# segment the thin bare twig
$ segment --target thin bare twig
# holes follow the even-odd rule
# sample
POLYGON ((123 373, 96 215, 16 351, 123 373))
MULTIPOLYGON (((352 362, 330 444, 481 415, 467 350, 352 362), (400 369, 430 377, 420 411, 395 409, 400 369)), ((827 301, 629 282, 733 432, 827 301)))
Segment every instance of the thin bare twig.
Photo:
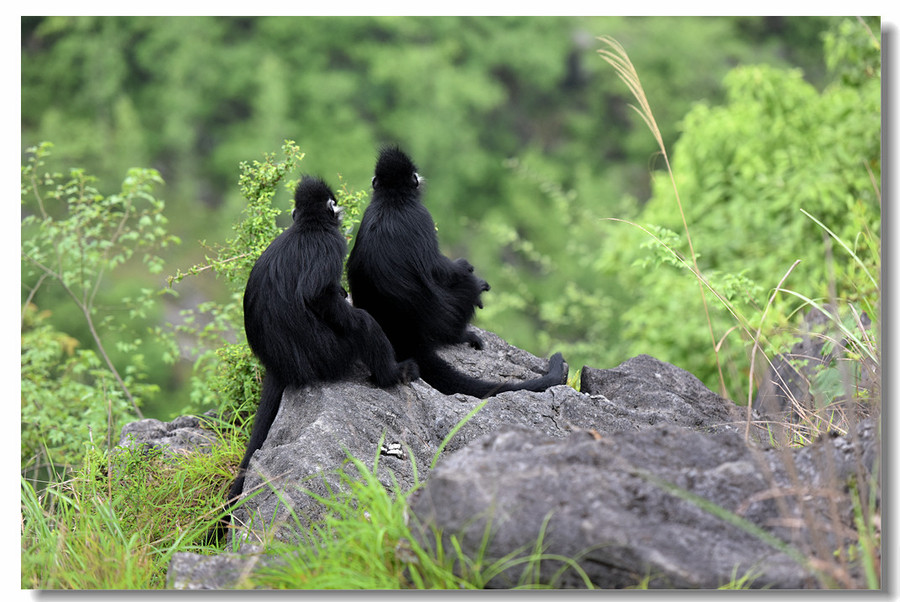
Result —
POLYGON ((142 419, 143 415, 138 406, 136 401, 106 351, 99 334, 96 329, 91 315, 90 308, 81 301, 62 276, 28 255, 23 255, 25 259, 40 269, 48 276, 57 280, 66 292, 73 300, 81 311, 88 325, 89 330, 101 356, 122 390, 128 399, 138 417, 142 419))

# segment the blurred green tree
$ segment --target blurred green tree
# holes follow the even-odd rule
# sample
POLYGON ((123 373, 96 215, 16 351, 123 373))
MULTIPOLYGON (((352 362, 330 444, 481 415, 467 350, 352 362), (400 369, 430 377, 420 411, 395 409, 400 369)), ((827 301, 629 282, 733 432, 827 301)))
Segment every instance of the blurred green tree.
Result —
MULTIPOLYGON (((351 191, 367 190, 378 145, 399 142, 416 158, 427 181, 426 197, 447 254, 467 256, 494 286, 480 321, 512 342, 542 355, 559 343, 573 362, 602 365, 621 360, 621 349, 606 345, 621 338, 621 316, 632 294, 617 282, 618 265, 600 262, 596 250, 616 243, 597 216, 635 217, 651 194, 656 165, 654 141, 630 118, 625 91, 597 54, 597 35, 608 34, 622 40, 637 65, 669 145, 678 140, 678 120, 700 99, 713 106, 725 99, 722 79, 733 65, 760 62, 780 67, 801 66, 817 87, 823 85, 820 33, 839 21, 833 18, 689 17, 51 17, 22 17, 22 146, 52 139, 57 145, 55 157, 62 165, 82 165, 105 186, 134 165, 153 165, 166 181, 171 231, 186 241, 225 240, 246 202, 238 190, 239 164, 278 147, 284 139, 294 139, 305 153, 304 170, 335 181, 339 173, 351 191)), ((167 307, 162 321, 202 302, 230 295, 223 282, 204 276, 167 307)), ((186 403, 187 367, 150 366, 151 375, 169 391, 173 411, 186 403)), ((38 306, 52 310, 49 322, 81 341, 90 340, 86 329, 67 330, 72 321, 58 291, 42 290, 38 306)), ((126 289, 160 285, 137 272, 123 275, 114 289, 100 291, 104 302, 113 302, 126 289)), ((165 256, 170 265, 193 265, 204 261, 204 246, 186 243, 165 256)), ((288 208, 289 194, 280 190, 272 203, 288 208)))
MULTIPOLYGON (((881 102, 880 43, 860 21, 846 21, 826 37, 827 62, 834 81, 819 93, 799 72, 762 65, 737 67, 725 79, 727 98, 721 106, 698 103, 682 121, 682 133, 674 147, 673 170, 700 267, 719 291, 724 293, 755 330, 771 291, 796 260, 800 260, 785 286, 811 298, 828 300, 831 294, 873 317, 878 316, 879 287, 860 270, 860 263, 842 250, 810 215, 849 244, 871 274, 879 274, 880 254, 881 102)), ((648 237, 635 229, 617 224, 603 253, 606 266, 617 266, 617 288, 632 292, 631 304, 620 314, 625 355, 644 352, 669 360, 693 372, 715 390, 719 388, 714 350, 694 278, 686 271, 642 258, 641 241, 648 237)), ((719 356, 729 368, 728 393, 736 400, 746 399, 749 345, 730 314, 710 296, 714 334, 725 342, 719 356)), ((654 183, 653 196, 637 221, 677 232, 679 240, 684 241, 682 222, 669 180, 661 178, 654 183)), ((798 320, 802 304, 796 297, 779 294, 763 331, 768 335, 798 320)), ((685 244, 675 248, 689 258, 685 244)))

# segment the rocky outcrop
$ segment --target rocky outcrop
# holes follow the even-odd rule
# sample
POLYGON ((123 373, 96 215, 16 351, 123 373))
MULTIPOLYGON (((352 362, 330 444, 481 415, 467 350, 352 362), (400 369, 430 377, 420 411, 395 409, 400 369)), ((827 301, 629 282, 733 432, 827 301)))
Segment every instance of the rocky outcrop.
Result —
MULTIPOLYGON (((646 428, 658 424, 669 424, 711 433, 743 431, 746 420, 745 412, 708 389, 700 380, 688 372, 647 355, 639 355, 612 369, 583 368, 581 376, 581 391, 602 402, 619 420, 608 420, 604 426, 606 432, 646 428)), ((753 431, 757 440, 766 440, 762 431, 753 431)))
MULTIPOLYGON (((817 446, 785 454, 760 445, 765 433, 753 426, 749 444, 745 439, 745 412, 707 389, 689 373, 648 356, 638 356, 610 370, 582 369, 582 393, 562 384, 541 392, 507 392, 491 398, 472 416, 482 401, 462 395, 444 396, 422 381, 386 389, 375 387, 362 376, 342 382, 288 390, 265 444, 254 454, 245 484, 245 502, 234 514, 234 533, 243 547, 263 541, 262 532, 288 541, 325 512, 314 496, 340 485, 335 469, 353 470, 349 454, 371 467, 378 460, 377 475, 387 487, 409 488, 419 481, 425 484, 413 497, 411 518, 423 543, 434 543, 434 529, 460 536, 465 553, 477 549, 485 525, 490 524, 488 555, 499 558, 524 546, 531 550, 543 527, 545 552, 575 558, 593 584, 607 588, 634 585, 646 577, 653 587, 715 587, 747 573, 756 587, 804 587, 816 583, 799 559, 834 548, 839 539, 832 532, 845 528, 849 505, 840 484, 877 455, 877 437, 871 425, 856 437, 831 439, 817 446), (824 526, 814 534, 807 530, 811 520, 824 526), (446 442, 434 471, 429 467, 446 442)), ((530 378, 546 370, 547 361, 510 346, 491 333, 480 331, 486 346, 480 352, 464 345, 447 349, 444 356, 463 371, 485 378, 530 378)), ((170 568, 169 583, 174 587, 228 587, 228 580, 206 580, 209 559, 180 555, 170 568)), ((586 585, 573 571, 561 571, 552 585, 571 588, 586 585)), ((499 588, 514 585, 520 575, 506 571, 490 584, 499 588)), ((540 574, 552 577, 560 567, 549 559, 540 574)), ((228 558, 251 571, 254 559, 228 558)))
MULTIPOLYGON (((430 476, 424 489, 415 493, 410 509, 420 522, 419 538, 433 546, 435 532, 443 533, 443 550, 451 549, 450 535, 457 537, 466 556, 474 557, 482 548, 485 529, 490 533, 484 557, 496 560, 517 549, 533 550, 537 540, 547 558, 574 558, 592 585, 607 588, 629 587, 645 579, 652 588, 716 588, 738 577, 748 577, 747 586, 773 588, 799 588, 816 585, 810 569, 801 563, 815 554, 815 537, 820 537, 825 551, 836 550, 841 540, 831 529, 849 529, 850 507, 842 486, 855 471, 857 461, 873 450, 875 429, 863 429, 855 447, 840 439, 825 441, 791 458, 796 476, 790 476, 780 452, 753 450, 737 433, 705 434, 666 423, 639 431, 602 435, 580 432, 558 442, 521 427, 506 427, 443 459, 430 476), (830 473, 819 459, 828 453, 833 458, 830 473)), ((542 561, 540 574, 554 577, 555 587, 585 587, 585 577, 556 559, 542 561)), ((489 584, 495 587, 514 587, 526 571, 520 566, 505 571, 489 584)))
MULTIPOLYGON (((253 457, 244 490, 255 496, 233 514, 238 526, 274 526, 276 536, 286 538, 297 523, 289 519, 288 505, 307 524, 320 519, 322 507, 309 492, 322 496, 339 482, 331 470, 344 464, 348 454, 371 464, 378 455, 382 483, 390 488, 394 480, 405 490, 428 477, 429 467, 446 436, 482 401, 463 395, 445 396, 422 381, 383 390, 359 379, 287 391, 265 444, 253 457)), ((705 388, 691 374, 647 356, 640 356, 613 370, 584 369, 582 378, 588 380, 587 394, 562 384, 540 393, 522 391, 503 393, 493 397, 450 438, 442 453, 449 454, 506 425, 519 425, 551 439, 562 439, 577 431, 604 433, 641 430, 662 423, 684 424, 705 432, 737 432, 742 417, 735 407, 705 388)), ((486 347, 479 352, 463 344, 446 350, 446 358, 465 371, 487 378, 529 379, 546 370, 547 362, 508 345, 494 334, 480 331, 486 347)))
POLYGON ((165 454, 172 454, 192 452, 211 447, 218 442, 218 437, 210 430, 203 427, 203 418, 195 416, 181 416, 170 422, 165 422, 155 419, 143 419, 123 426, 118 445, 122 447, 146 447, 158 449, 165 454))

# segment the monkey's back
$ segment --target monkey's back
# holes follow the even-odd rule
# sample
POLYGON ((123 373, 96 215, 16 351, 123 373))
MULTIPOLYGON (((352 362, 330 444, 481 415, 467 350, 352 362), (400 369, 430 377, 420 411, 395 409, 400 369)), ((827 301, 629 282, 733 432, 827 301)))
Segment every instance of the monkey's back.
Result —
POLYGON ((363 217, 348 263, 348 278, 354 305, 369 312, 382 327, 399 357, 409 357, 422 347, 432 348, 440 345, 458 342, 475 312, 475 300, 480 292, 476 278, 466 269, 451 261, 440 252, 433 220, 427 209, 420 202, 397 204, 382 202, 377 191, 363 217))
POLYGON ((348 357, 348 341, 338 336, 315 315, 316 303, 346 302, 337 293, 343 254, 339 243, 330 233, 307 233, 302 235, 292 226, 274 240, 261 255, 251 270, 243 297, 244 323, 248 344, 267 369, 275 373, 281 381, 297 386, 316 380, 332 380, 341 374, 339 359, 348 357))

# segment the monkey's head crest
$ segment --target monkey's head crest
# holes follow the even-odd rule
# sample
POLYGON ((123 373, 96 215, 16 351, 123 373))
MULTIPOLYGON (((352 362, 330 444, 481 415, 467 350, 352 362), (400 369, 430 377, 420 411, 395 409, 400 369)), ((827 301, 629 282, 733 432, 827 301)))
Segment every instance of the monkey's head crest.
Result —
POLYGON ((295 191, 295 207, 292 212, 292 217, 294 221, 303 216, 316 216, 323 215, 340 218, 343 208, 337 205, 334 193, 325 181, 317 177, 303 176, 295 191))
POLYGON ((418 188, 422 180, 418 175, 416 166, 408 156, 396 146, 388 146, 381 150, 376 164, 374 177, 372 182, 373 188, 418 188))

